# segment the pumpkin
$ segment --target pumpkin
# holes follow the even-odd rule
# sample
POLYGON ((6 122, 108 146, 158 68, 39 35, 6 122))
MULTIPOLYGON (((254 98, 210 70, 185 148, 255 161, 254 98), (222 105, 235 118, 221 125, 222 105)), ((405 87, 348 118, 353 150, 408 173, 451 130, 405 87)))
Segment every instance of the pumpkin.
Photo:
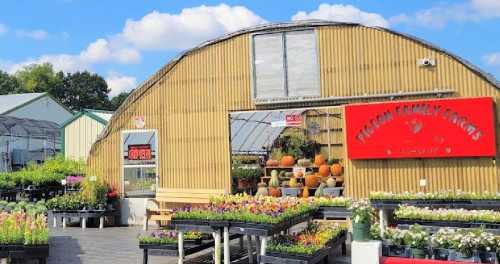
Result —
POLYGON ((295 160, 293 156, 289 155, 286 155, 282 157, 280 162, 282 166, 293 166, 295 164, 295 160))
POLYGON ((268 161, 267 159, 266 166, 270 167, 274 167, 279 166, 279 162, 277 160, 269 159, 268 161))
POLYGON ((321 183, 319 187, 316 191, 315 193, 315 197, 319 197, 324 196, 324 193, 325 183, 321 183))
POLYGON ((327 177, 330 175, 330 167, 328 165, 324 164, 319 167, 319 172, 320 176, 327 177))
POLYGON ((313 174, 310 174, 305 177, 305 186, 310 188, 314 188, 317 187, 319 183, 318 178, 317 176, 313 174))
POLYGON ((330 168, 331 174, 334 176, 338 176, 342 175, 343 169, 342 165, 338 163, 333 164, 330 168))
POLYGON ((326 182, 327 186, 331 188, 336 187, 336 180, 332 177, 328 177, 327 181, 326 182))
POLYGON ((302 193, 302 197, 304 198, 308 198, 309 196, 309 189, 306 185, 306 188, 305 186, 302 193))
POLYGON ((269 182, 269 187, 279 187, 280 185, 278 177, 278 175, 277 171, 274 170, 273 169, 271 178, 269 182), (274 172, 276 173, 273 173, 274 172))
POLYGON ((276 197, 280 197, 281 195, 281 191, 279 187, 269 187, 268 191, 270 196, 276 197))
POLYGON ((258 185, 258 189, 256 193, 256 196, 261 195, 266 196, 268 195, 268 191, 267 186, 264 182, 260 182, 258 185))
POLYGON ((325 164, 325 160, 326 160, 324 156, 321 154, 319 154, 315 156, 314 163, 316 166, 320 166, 324 164, 325 164))
POLYGON ((297 162, 297 164, 301 167, 307 167, 311 165, 311 161, 308 159, 299 159, 297 162))
POLYGON ((298 171, 296 172, 295 172, 293 176, 297 178, 303 177, 304 175, 302 171, 298 171))
POLYGON ((297 179, 294 177, 292 177, 289 182, 289 187, 293 188, 297 187, 297 179))

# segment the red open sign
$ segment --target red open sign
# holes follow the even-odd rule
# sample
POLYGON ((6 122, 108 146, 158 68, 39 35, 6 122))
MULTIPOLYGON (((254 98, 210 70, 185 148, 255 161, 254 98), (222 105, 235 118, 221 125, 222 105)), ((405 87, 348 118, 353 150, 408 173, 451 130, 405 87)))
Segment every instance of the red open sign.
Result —
POLYGON ((129 145, 128 148, 128 160, 151 160, 152 158, 151 145, 149 144, 143 144, 139 145, 129 145))

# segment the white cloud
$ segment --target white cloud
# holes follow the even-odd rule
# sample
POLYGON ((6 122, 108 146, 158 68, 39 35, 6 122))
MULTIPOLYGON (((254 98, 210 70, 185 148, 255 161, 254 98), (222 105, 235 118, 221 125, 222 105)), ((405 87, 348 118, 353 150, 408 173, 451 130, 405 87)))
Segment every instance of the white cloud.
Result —
POLYGON ((126 24, 121 35, 124 40, 138 48, 143 49, 184 49, 227 32, 235 31, 242 28, 267 22, 244 6, 229 6, 225 4, 221 4, 217 6, 207 6, 203 5, 198 7, 184 9, 178 14, 161 13, 156 11, 150 13, 138 20, 127 20, 126 24))
POLYGON ((0 36, 6 34, 8 31, 8 27, 5 25, 1 23, 0 24, 0 36))
POLYGON ((16 36, 19 38, 28 38, 36 40, 43 40, 48 38, 49 36, 49 34, 45 31, 40 29, 34 30, 25 30, 21 29, 16 31, 16 36))
MULTIPOLYGON (((141 51, 152 49, 166 50, 171 49, 182 49, 190 47, 202 41, 215 37, 224 33, 234 31, 244 27, 267 22, 245 7, 241 6, 230 6, 221 4, 217 6, 202 6, 184 9, 178 14, 161 13, 156 11, 147 14, 139 20, 127 20, 124 27, 120 33, 103 38, 100 38, 89 44, 80 52, 76 54, 46 54, 36 58, 29 58, 21 62, 4 62, 0 66, 10 72, 15 72, 23 67, 31 64, 49 62, 54 65, 54 69, 69 72, 81 70, 89 70, 94 64, 111 63, 127 64, 138 63, 141 59, 141 51)), ((43 38, 49 35, 45 32, 32 32, 25 31, 17 33, 19 37, 43 38)), ((131 79, 121 78, 123 84, 127 80, 130 84, 131 79)), ((111 80, 117 81, 116 75, 111 80)))
POLYGON ((110 97, 114 97, 122 92, 127 92, 133 89, 137 86, 137 81, 135 77, 128 76, 117 73, 118 72, 111 71, 106 78, 106 81, 108 85, 108 88, 111 90, 109 94, 110 97))
POLYGON ((487 54, 483 56, 483 60, 487 65, 494 66, 500 66, 500 52, 497 52, 493 53, 487 54))
POLYGON ((292 19, 293 20, 320 19, 329 20, 340 22, 347 22, 358 23, 363 24, 369 26, 373 26, 388 27, 389 25, 388 21, 382 16, 380 14, 374 13, 365 12, 351 5, 333 4, 334 5, 326 4, 321 4, 318 9, 308 13, 304 11, 300 11, 293 16, 292 19))
POLYGON ((477 22, 481 20, 500 17, 500 0, 468 0, 467 2, 450 4, 440 4, 427 9, 420 10, 411 15, 405 14, 401 14, 390 18, 390 25, 403 24, 416 25, 439 29, 445 27, 450 22, 471 22, 469 21, 477 22))

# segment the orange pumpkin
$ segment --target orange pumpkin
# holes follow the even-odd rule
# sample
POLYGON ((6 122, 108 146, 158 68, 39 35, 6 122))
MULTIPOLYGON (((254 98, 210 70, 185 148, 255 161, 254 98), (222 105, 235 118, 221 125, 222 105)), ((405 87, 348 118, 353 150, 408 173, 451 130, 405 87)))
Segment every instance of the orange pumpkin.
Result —
POLYGON ((304 198, 308 198, 309 196, 309 189, 308 187, 304 187, 302 194, 303 199, 304 198))
POLYGON ((305 186, 310 188, 314 188, 318 186, 319 182, 318 180, 318 176, 313 174, 310 174, 305 176, 305 186))
POLYGON ((274 167, 279 166, 279 162, 277 160, 269 159, 268 161, 267 159, 266 166, 270 167, 274 167))
POLYGON ((294 177, 299 178, 303 176, 304 175, 302 171, 298 171, 294 173, 294 177))
POLYGON ((319 167, 319 172, 320 176, 324 177, 328 177, 330 174, 330 167, 328 165, 324 164, 319 167))
POLYGON ((286 155, 281 158, 281 165, 284 166, 293 166, 295 164, 295 160, 293 156, 289 155, 286 155))
POLYGON ((338 163, 334 163, 330 168, 331 174, 334 176, 338 176, 342 175, 343 169, 342 165, 338 163))
POLYGON ((326 160, 326 158, 321 154, 319 154, 315 156, 314 163, 316 166, 320 166, 324 164, 325 164, 326 160))
POLYGON ((280 197, 281 195, 281 191, 279 187, 269 187, 269 188, 268 192, 270 196, 276 197, 280 197))

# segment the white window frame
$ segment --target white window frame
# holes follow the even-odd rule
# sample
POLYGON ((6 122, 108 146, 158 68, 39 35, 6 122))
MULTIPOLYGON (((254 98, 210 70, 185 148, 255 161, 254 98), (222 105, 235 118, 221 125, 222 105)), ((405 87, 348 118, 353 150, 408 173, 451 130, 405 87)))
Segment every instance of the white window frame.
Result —
MULTIPOLYGON (((122 130, 120 136, 120 149, 121 171, 121 178, 120 176, 122 190, 123 192, 123 196, 127 198, 125 190, 125 168, 151 168, 155 167, 155 196, 158 191, 159 177, 159 158, 158 137, 158 133, 157 129, 133 129, 131 130, 122 130), (144 133, 146 132, 153 132, 155 136, 155 142, 154 146, 156 151, 155 156, 155 165, 124 165, 124 150, 124 134, 129 133, 144 133)), ((142 198, 138 197, 133 196, 130 198, 142 198)))
POLYGON ((321 97, 321 90, 320 53, 318 37, 318 31, 314 28, 300 28, 302 29, 290 30, 280 30, 271 32, 267 32, 255 33, 251 35, 250 44, 250 53, 251 61, 250 65, 252 77, 251 78, 251 95, 253 100, 260 102, 268 101, 291 100, 297 100, 304 99, 304 97, 288 97, 288 72, 286 46, 286 33, 289 32, 310 31, 314 32, 315 38, 316 59, 317 77, 316 75, 318 86, 318 95, 312 95, 306 97, 308 98, 317 98, 321 97), (285 97, 279 97, 261 98, 257 99, 257 89, 255 61, 255 36, 262 35, 267 35, 270 34, 282 34, 283 50, 284 83, 284 88, 283 86, 285 97))

